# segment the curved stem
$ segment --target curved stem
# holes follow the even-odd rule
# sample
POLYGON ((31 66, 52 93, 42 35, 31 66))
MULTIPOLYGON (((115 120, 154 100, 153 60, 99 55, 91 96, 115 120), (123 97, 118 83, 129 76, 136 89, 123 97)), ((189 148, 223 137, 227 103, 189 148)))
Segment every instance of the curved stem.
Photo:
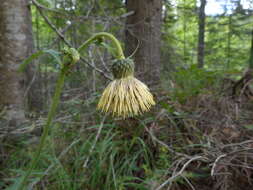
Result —
POLYGON ((111 40, 116 48, 117 52, 117 58, 120 59, 124 59, 125 57, 121 46, 119 41, 111 34, 106 32, 99 32, 101 33, 96 33, 95 35, 91 37, 87 40, 78 48, 78 52, 80 52, 84 49, 90 44, 94 41, 102 37, 105 37, 111 40))
POLYGON ((34 169, 39 160, 40 155, 42 151, 44 145, 46 141, 46 137, 47 137, 49 132, 53 117, 55 116, 56 110, 59 103, 60 97, 64 83, 65 75, 65 68, 63 67, 58 78, 54 95, 50 109, 49 113, 48 114, 47 121, 44 127, 43 132, 41 137, 39 146, 37 150, 29 168, 25 175, 21 180, 20 185, 18 189, 21 190, 23 190, 26 184, 26 182, 31 174, 33 169, 34 169))

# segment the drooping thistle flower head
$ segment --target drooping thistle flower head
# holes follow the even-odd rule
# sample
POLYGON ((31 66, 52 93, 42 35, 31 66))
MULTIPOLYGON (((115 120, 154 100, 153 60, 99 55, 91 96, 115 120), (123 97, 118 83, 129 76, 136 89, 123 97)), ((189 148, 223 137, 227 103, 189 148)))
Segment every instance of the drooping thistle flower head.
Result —
POLYGON ((112 71, 114 79, 106 88, 103 93, 99 101, 98 105, 98 109, 104 112, 112 113, 113 116, 123 117, 123 118, 141 114, 142 113, 149 110, 151 106, 155 104, 153 97, 146 85, 134 77, 134 63, 132 59, 128 58, 124 59, 121 59, 114 61, 112 67, 112 71))

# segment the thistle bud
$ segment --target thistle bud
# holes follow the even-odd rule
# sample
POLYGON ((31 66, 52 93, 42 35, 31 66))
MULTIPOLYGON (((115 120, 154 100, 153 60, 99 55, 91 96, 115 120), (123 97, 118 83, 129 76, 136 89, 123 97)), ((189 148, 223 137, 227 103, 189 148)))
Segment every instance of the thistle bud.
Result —
POLYGON ((73 48, 71 48, 65 47, 63 50, 64 57, 63 58, 63 62, 69 64, 74 64, 80 60, 80 56, 77 50, 73 48))

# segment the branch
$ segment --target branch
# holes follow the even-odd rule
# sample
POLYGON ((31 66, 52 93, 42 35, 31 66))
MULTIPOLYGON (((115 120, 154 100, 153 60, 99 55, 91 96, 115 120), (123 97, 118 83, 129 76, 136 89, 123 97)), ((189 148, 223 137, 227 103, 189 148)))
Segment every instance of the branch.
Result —
POLYGON ((66 15, 67 17, 68 13, 57 10, 58 9, 49 8, 41 4, 35 0, 31 0, 33 4, 37 7, 41 9, 43 9, 47 11, 49 11, 60 14, 65 15, 66 15))
MULTIPOLYGON (((66 33, 68 29, 70 29, 73 25, 74 24, 76 23, 72 21, 71 24, 69 24, 64 28, 59 31, 60 33, 64 35, 64 33, 66 33)), ((55 44, 61 39, 57 34, 57 36, 54 40, 49 46, 50 47, 54 46, 54 44, 55 44)))
MULTIPOLYGON (((32 0, 33 3, 38 10, 40 14, 48 25, 52 28, 55 33, 59 36, 68 47, 72 48, 72 45, 71 44, 65 37, 57 28, 49 19, 43 12, 41 6, 36 0, 32 0)), ((93 69, 95 70, 99 73, 104 77, 110 80, 112 80, 112 78, 106 74, 103 72, 105 71, 103 71, 91 64, 86 60, 82 57, 81 56, 80 60, 89 66, 93 69)))
POLYGON ((193 157, 185 163, 179 172, 168 179, 162 184, 157 188, 156 189, 156 190, 160 190, 166 185, 171 182, 176 178, 181 175, 182 175, 182 174, 188 165, 192 162, 199 159, 204 158, 201 156, 195 156, 197 157, 193 157))
POLYGON ((227 154, 222 154, 224 155, 219 155, 221 156, 217 157, 212 167, 211 172, 211 176, 214 176, 215 169, 217 165, 217 164, 219 161, 221 159, 227 156, 227 154))
POLYGON ((56 33, 64 42, 67 46, 72 47, 71 43, 67 41, 67 40, 64 36, 56 27, 43 12, 41 6, 36 0, 32 0, 33 4, 35 5, 38 10, 40 14, 44 19, 46 22, 56 33))

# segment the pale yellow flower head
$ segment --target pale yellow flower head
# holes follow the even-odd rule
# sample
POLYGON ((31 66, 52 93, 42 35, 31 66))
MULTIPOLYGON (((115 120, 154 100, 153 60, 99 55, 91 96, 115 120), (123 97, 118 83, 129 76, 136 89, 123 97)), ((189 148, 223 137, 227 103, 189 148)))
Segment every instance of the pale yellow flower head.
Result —
POLYGON ((133 76, 134 67, 132 60, 128 59, 124 59, 114 63, 112 69, 115 79, 111 82, 109 84, 104 91, 99 101, 97 108, 104 112, 112 113, 113 116, 121 117, 125 118, 140 114, 144 112, 149 110, 155 103, 153 97, 148 88, 145 84, 140 81, 133 76))

